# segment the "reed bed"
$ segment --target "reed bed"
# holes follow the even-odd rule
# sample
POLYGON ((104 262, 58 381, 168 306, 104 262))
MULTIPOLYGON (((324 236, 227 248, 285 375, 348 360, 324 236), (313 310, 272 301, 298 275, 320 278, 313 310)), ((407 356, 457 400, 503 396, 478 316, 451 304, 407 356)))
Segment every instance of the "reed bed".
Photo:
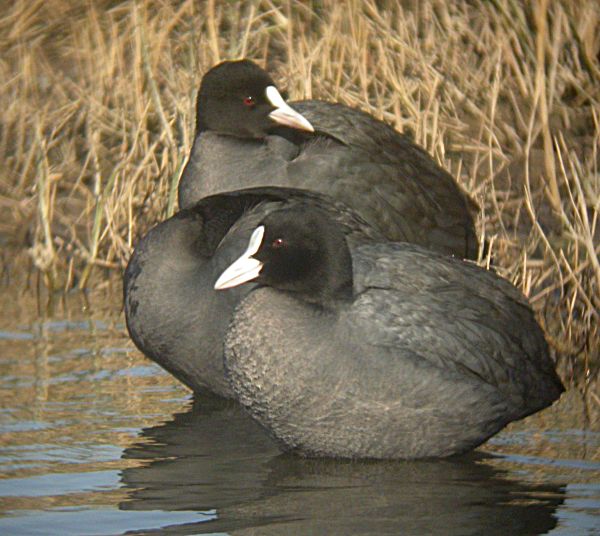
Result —
POLYGON ((32 0, 28 2, 4 2, 0 22, 0 160, 0 237, 5 265, 24 251, 50 291, 86 288, 123 269, 137 238, 152 225, 176 211, 176 184, 192 143, 194 130, 194 97, 203 72, 222 59, 250 57, 269 69, 292 98, 316 98, 339 101, 363 109, 409 134, 447 168, 481 206, 479 230, 489 245, 495 269, 527 293, 560 359, 564 378, 586 385, 600 364, 600 244, 599 235, 600 183, 598 150, 600 143, 600 8, 595 0, 518 2, 511 0, 445 2, 440 0, 397 2, 393 0, 286 2, 263 0, 241 2, 144 0, 107 1, 32 0))

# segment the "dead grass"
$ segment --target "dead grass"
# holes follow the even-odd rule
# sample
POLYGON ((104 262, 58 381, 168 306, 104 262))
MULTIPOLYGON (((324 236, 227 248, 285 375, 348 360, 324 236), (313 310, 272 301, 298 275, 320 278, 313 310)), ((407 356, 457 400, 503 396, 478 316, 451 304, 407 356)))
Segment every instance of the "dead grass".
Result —
POLYGON ((265 65, 294 98, 312 97, 340 101, 363 109, 409 133, 451 171, 482 205, 480 231, 493 246, 494 262, 499 271, 529 295, 552 342, 563 358, 563 374, 585 382, 600 359, 600 251, 599 238, 600 183, 598 149, 600 142, 600 8, 595 0, 577 2, 540 0, 526 8, 514 0, 443 2, 347 1, 302 2, 266 0, 243 2, 141 0, 136 2, 100 0, 74 4, 65 0, 4 2, 0 24, 0 160, 1 242, 4 248, 26 248, 50 290, 89 286, 91 273, 124 267, 136 238, 151 225, 175 211, 177 179, 191 145, 194 119, 193 98, 203 72, 220 59, 248 56, 265 65))

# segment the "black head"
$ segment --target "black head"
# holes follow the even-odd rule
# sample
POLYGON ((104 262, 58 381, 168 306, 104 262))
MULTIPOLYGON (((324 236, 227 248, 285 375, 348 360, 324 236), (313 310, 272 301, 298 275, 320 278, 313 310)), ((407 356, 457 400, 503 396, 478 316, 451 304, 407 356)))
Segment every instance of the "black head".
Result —
POLYGON ((279 93, 270 75, 254 63, 248 60, 222 62, 211 69, 203 77, 197 99, 197 133, 211 131, 243 138, 261 138, 267 135, 270 130, 280 125, 313 132, 312 126, 306 119, 287 105, 279 93))
POLYGON ((352 259, 343 233, 323 210, 304 206, 296 208, 278 210, 268 215, 254 233, 246 253, 224 273, 216 284, 216 288, 226 288, 252 280, 263 285, 294 293, 299 298, 312 303, 328 306, 337 301, 350 298, 352 294, 352 259))

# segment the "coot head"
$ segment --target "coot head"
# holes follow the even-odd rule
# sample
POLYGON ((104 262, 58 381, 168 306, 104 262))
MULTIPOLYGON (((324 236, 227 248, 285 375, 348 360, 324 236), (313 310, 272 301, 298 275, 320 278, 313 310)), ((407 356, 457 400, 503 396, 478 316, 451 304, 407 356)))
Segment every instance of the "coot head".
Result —
POLYGON ((234 287, 249 281, 254 281, 262 285, 293 293, 298 299, 328 307, 339 301, 352 298, 352 261, 349 249, 343 234, 322 210, 311 207, 277 210, 268 215, 254 231, 250 239, 247 249, 219 278, 214 287, 219 290, 234 287))
POLYGON ((249 60, 223 62, 210 69, 203 77, 197 100, 197 133, 209 130, 224 134, 245 138, 262 138, 274 127, 283 126, 310 132, 315 131, 309 121, 289 106, 282 97, 268 73, 249 60))

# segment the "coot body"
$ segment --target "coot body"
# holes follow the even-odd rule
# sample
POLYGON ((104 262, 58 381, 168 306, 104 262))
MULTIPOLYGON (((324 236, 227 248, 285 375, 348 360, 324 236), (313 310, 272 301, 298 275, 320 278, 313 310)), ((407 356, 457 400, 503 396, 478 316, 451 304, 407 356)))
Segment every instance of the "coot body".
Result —
POLYGON ((300 188, 324 193, 354 209, 369 223, 391 240, 415 243, 440 252, 463 258, 477 258, 478 244, 472 213, 475 205, 447 172, 440 167, 426 151, 388 125, 366 113, 341 104, 309 100, 285 104, 269 75, 249 60, 223 62, 205 73, 198 95, 196 137, 179 185, 179 203, 182 208, 189 207, 205 196, 255 186, 279 186, 300 188))
POLYGON ((326 213, 312 206, 270 212, 253 232, 247 251, 222 274, 215 286, 221 289, 236 287, 249 280, 258 285, 245 296, 235 311, 226 339, 225 370, 238 399, 286 448, 304 455, 351 458, 415 458, 447 456, 471 450, 511 422, 546 407, 559 397, 564 387, 555 372, 542 331, 522 294, 504 279, 477 266, 412 245, 374 240, 350 245, 326 213))

